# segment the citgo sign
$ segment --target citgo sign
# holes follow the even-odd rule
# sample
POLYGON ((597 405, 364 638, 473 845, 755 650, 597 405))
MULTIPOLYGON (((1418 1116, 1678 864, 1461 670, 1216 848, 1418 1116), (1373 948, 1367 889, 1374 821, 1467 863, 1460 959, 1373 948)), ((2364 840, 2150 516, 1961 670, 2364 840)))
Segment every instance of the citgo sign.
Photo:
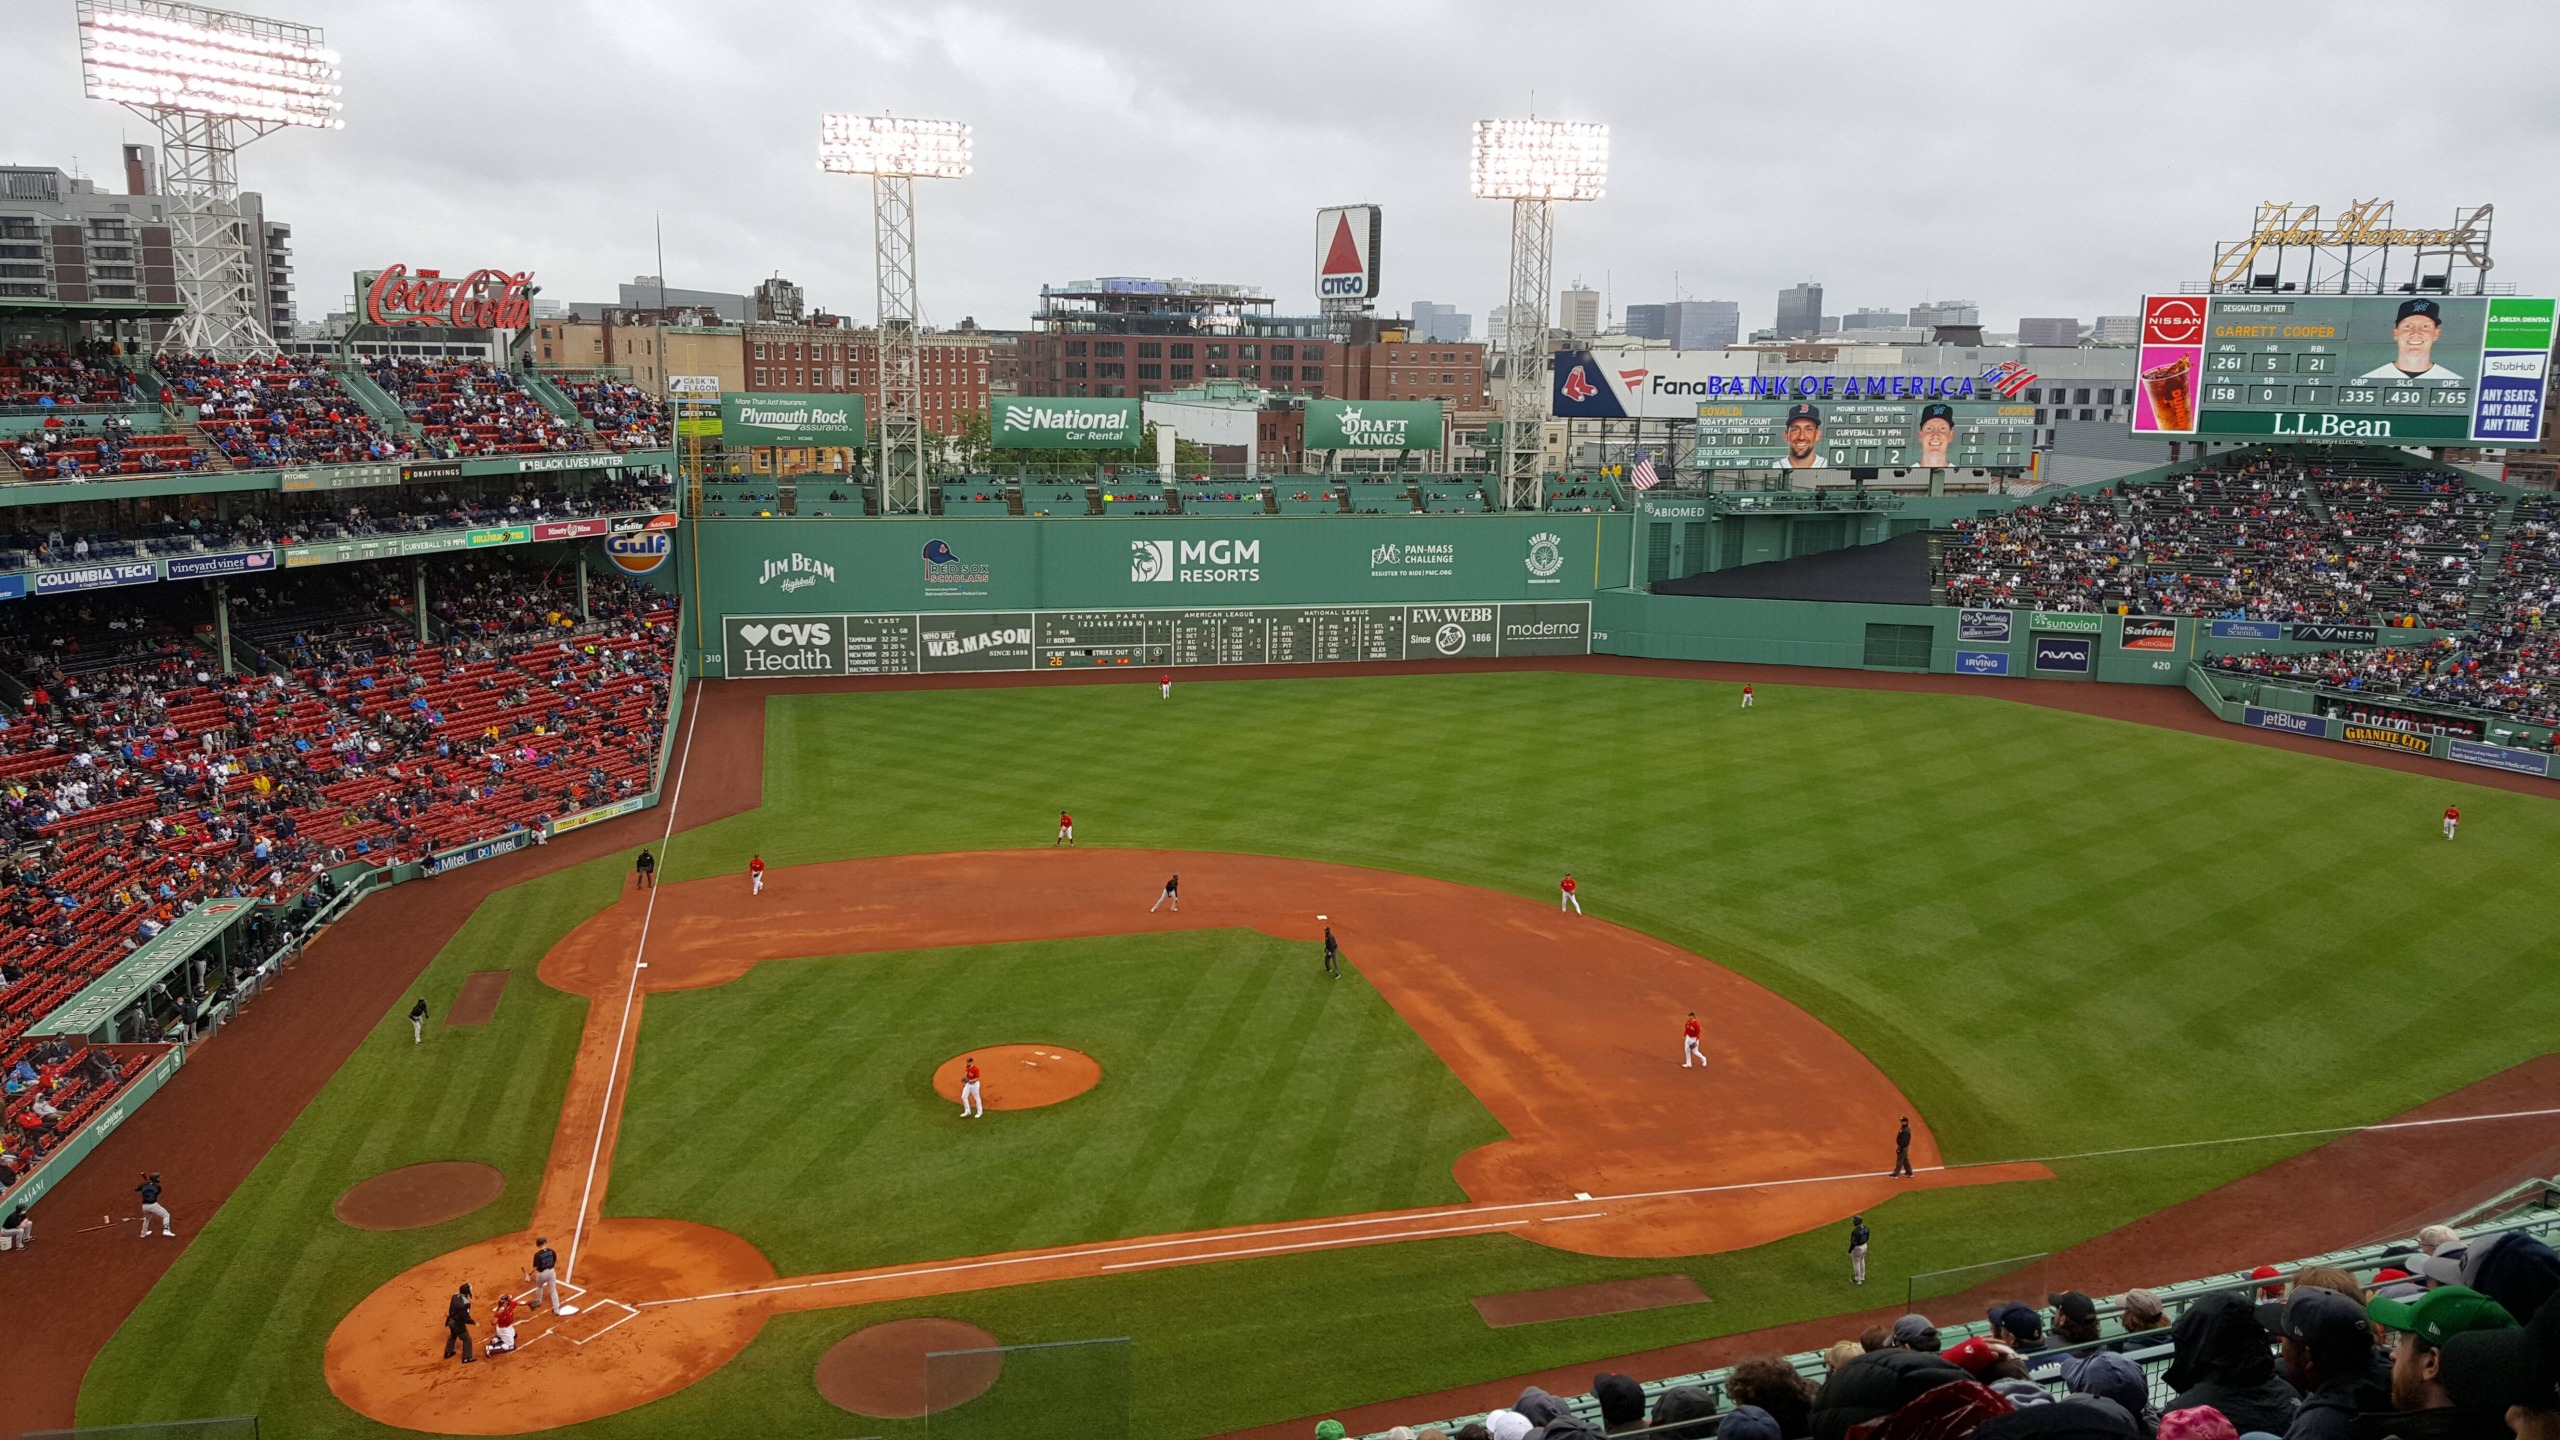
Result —
POLYGON ((653 573, 664 564, 672 549, 672 534, 670 530, 659 529, 612 536, 602 542, 606 555, 619 570, 635 576, 653 573))

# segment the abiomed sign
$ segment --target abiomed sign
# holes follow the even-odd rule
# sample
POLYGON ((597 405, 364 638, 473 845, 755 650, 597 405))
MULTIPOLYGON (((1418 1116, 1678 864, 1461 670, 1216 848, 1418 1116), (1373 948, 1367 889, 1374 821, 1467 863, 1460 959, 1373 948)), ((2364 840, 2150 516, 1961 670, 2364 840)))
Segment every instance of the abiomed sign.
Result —
POLYGON ((993 401, 991 443, 999 449, 1134 449, 1142 434, 1139 402, 1133 399, 998 398, 993 401))

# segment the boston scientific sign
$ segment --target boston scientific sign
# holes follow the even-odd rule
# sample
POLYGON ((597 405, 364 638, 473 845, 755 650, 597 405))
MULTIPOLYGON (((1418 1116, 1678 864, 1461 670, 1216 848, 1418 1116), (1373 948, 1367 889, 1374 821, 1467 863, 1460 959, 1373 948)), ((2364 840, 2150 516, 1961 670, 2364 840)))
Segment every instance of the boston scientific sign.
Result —
POLYGON ((1698 418, 1702 403, 1742 400, 1999 400, 1992 380, 1975 374, 1730 374, 1723 369, 1736 362, 1720 352, 1666 352, 1658 350, 1560 352, 1555 359, 1551 413, 1559 418, 1688 420, 1698 418))

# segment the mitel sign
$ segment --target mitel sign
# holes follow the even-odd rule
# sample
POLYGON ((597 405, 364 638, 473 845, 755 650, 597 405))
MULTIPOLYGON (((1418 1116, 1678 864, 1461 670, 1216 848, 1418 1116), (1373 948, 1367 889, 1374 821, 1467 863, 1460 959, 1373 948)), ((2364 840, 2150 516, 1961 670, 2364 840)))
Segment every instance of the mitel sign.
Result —
POLYGON ((378 326, 445 326, 458 328, 523 329, 531 324, 532 272, 507 272, 483 267, 458 280, 445 280, 437 270, 419 270, 413 275, 405 265, 396 263, 378 272, 357 274, 357 286, 368 322, 378 326))

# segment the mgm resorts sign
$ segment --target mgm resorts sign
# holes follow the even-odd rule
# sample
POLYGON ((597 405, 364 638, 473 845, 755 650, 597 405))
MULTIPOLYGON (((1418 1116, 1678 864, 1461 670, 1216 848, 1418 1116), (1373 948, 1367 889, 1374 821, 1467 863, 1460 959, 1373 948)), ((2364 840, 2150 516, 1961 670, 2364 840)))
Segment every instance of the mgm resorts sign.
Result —
POLYGON ((996 449, 1073 449, 1128 450, 1136 448, 1142 435, 1139 402, 1130 399, 1000 398, 993 400, 991 442, 996 449))

